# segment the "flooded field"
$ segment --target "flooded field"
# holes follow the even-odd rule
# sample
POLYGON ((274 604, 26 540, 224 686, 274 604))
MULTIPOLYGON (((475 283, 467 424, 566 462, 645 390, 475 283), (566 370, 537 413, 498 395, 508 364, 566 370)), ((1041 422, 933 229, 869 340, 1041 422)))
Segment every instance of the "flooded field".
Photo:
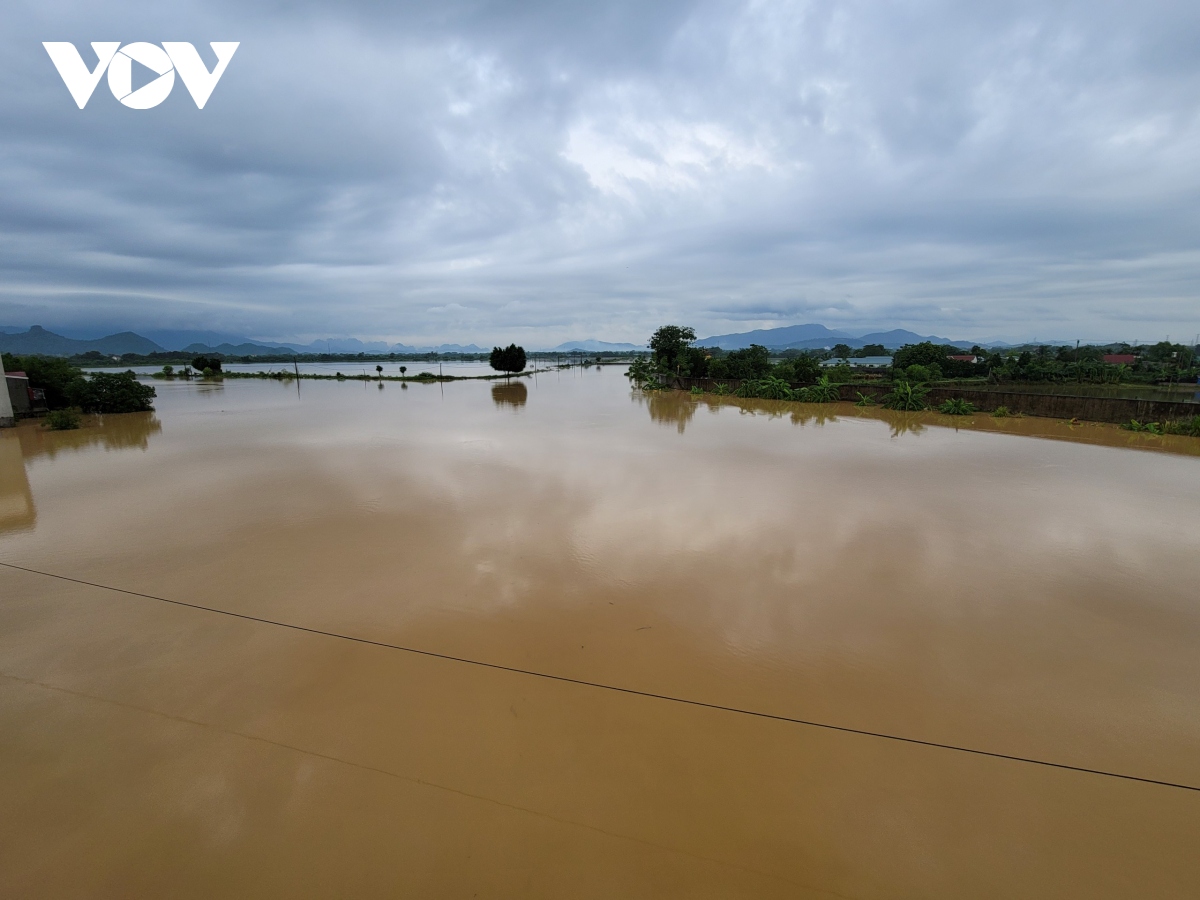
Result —
POLYGON ((1194 897, 1200 895, 1200 734, 1200 441, 1034 419, 970 418, 632 392, 612 366, 502 383, 158 382, 157 410, 55 434, 30 423, 0 433, 0 658, 0 896, 1047 898, 1194 897))
MULTIPOLYGON (((241 363, 230 362, 223 365, 223 371, 240 373, 279 372, 291 373, 298 370, 301 374, 332 375, 339 373, 349 376, 366 374, 375 378, 377 365, 383 366, 385 376, 396 377, 405 374, 411 377, 424 372, 462 377, 493 376, 497 374, 488 362, 451 360, 446 361, 430 360, 374 360, 352 361, 343 360, 338 362, 267 362, 241 363), (402 366, 406 368, 406 373, 399 372, 402 366)), ((107 372, 131 370, 140 375, 150 375, 162 371, 162 364, 126 367, 84 368, 87 372, 107 372)))

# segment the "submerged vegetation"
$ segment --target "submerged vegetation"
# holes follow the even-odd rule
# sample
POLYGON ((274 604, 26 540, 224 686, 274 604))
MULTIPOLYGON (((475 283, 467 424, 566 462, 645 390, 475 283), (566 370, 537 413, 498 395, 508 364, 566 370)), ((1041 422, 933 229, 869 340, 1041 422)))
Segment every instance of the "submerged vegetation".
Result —
POLYGON ((947 400, 938 406, 938 411, 944 414, 957 416, 970 415, 977 411, 973 403, 961 398, 953 398, 947 400))
POLYGON ((1187 419, 1176 421, 1142 423, 1136 420, 1132 420, 1120 427, 1130 431, 1158 435, 1178 435, 1200 437, 1200 414, 1187 419))
POLYGON ((891 392, 882 397, 882 405, 890 409, 904 411, 915 411, 927 409, 928 404, 925 398, 930 389, 927 385, 904 381, 896 383, 891 392))
POLYGON ((74 430, 81 427, 82 420, 78 411, 72 408, 64 408, 51 411, 45 418, 45 426, 52 430, 74 430))

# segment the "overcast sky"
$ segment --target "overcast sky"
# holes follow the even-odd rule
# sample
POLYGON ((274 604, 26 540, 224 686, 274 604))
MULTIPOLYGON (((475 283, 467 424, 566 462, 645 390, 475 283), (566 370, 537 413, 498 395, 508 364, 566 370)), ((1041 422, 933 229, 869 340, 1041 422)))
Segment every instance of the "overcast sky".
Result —
POLYGON ((146 3, 9 0, 0 39, 0 325, 37 325, 81 335, 127 329, 198 328, 283 340, 345 335, 416 343, 521 341, 542 347, 572 337, 641 342, 662 322, 692 324, 703 334, 808 322, 849 329, 904 327, 958 338, 1183 339, 1200 329, 1200 3, 1172 2, 632 2, 430 2, 146 3), (78 110, 40 42, 73 40, 91 66, 90 41, 191 41, 213 65, 208 40, 242 43, 203 111, 179 83, 163 105, 142 111, 121 107, 103 80, 85 110, 78 110))

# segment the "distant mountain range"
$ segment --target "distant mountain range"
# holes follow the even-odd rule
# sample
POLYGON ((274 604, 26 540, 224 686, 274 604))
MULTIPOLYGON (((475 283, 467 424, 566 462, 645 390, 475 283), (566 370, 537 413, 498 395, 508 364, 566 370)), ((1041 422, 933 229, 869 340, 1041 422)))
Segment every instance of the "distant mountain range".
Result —
MULTIPOLYGON (((471 344, 442 344, 434 346, 418 346, 380 341, 364 342, 354 338, 330 338, 303 344, 252 340, 241 336, 214 331, 154 330, 143 335, 127 331, 95 339, 76 339, 57 334, 35 325, 26 330, 13 326, 0 326, 0 350, 13 353, 70 356, 96 351, 111 357, 127 353, 146 354, 166 351, 196 354, 219 353, 228 356, 261 356, 326 353, 351 354, 485 353, 490 349, 471 344)), ((988 348, 1007 348, 1015 345, 995 341, 986 343, 967 340, 954 340, 934 335, 922 335, 902 329, 854 334, 811 323, 712 336, 697 340, 696 345, 734 350, 759 344, 773 350, 830 348, 840 342, 857 349, 869 344, 880 344, 889 350, 925 341, 968 348, 977 343, 988 348)), ((565 342, 541 352, 622 352, 645 351, 645 345, 585 339, 565 342)))
MULTIPOLYGON (((711 336, 696 341, 697 346, 718 347, 725 350, 745 349, 754 343, 772 349, 825 349, 841 343, 857 349, 869 344, 880 344, 890 350, 897 349, 905 345, 928 341, 938 344, 946 344, 968 348, 979 342, 954 340, 934 335, 922 335, 901 329, 855 335, 842 331, 831 330, 820 324, 806 324, 770 329, 763 329, 746 332, 711 336)), ((979 346, 1005 347, 1010 345, 994 342, 979 346)))
POLYGON ((113 357, 128 353, 145 354, 170 351, 191 354, 218 353, 229 356, 267 356, 300 353, 333 353, 346 354, 367 353, 479 353, 488 351, 475 345, 443 344, 435 346, 417 347, 399 343, 365 342, 352 338, 331 338, 305 344, 253 341, 244 337, 216 332, 192 331, 152 331, 149 338, 129 331, 94 339, 76 339, 63 336, 36 325, 24 330, 11 326, 1 326, 0 331, 0 351, 18 354, 37 354, 55 356, 72 356, 96 351, 113 357))
POLYGON ((55 356, 69 356, 96 350, 106 355, 120 355, 124 353, 148 353, 162 351, 162 347, 150 340, 132 332, 124 332, 92 340, 75 340, 46 330, 40 326, 31 326, 28 331, 0 333, 0 351, 18 354, 37 354, 55 356))
POLYGON ((646 350, 646 345, 639 345, 627 343, 613 343, 591 339, 576 341, 568 341, 546 351, 537 352, 567 352, 578 350, 589 352, 624 352, 646 350))

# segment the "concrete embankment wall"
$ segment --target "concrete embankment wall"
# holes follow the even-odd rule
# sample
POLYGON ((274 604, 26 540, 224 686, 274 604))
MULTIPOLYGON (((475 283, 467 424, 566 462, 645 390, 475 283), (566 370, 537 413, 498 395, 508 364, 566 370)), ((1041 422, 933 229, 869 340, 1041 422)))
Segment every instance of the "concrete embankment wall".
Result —
MULTIPOLYGON (((990 412, 1003 405, 1015 414, 1112 423, 1125 423, 1135 419, 1143 423, 1185 420, 1200 414, 1200 404, 1182 402, 1106 397, 1062 395, 1013 391, 966 390, 955 387, 933 387, 925 398, 933 407, 949 399, 961 398, 970 402, 980 411, 990 412)), ((839 384, 840 398, 845 401, 856 401, 860 392, 877 400, 891 390, 891 384, 839 384)), ((694 385, 711 392, 718 383, 714 379, 674 378, 673 386, 689 391, 694 385)), ((740 379, 722 380, 732 393, 741 385, 740 379)))

